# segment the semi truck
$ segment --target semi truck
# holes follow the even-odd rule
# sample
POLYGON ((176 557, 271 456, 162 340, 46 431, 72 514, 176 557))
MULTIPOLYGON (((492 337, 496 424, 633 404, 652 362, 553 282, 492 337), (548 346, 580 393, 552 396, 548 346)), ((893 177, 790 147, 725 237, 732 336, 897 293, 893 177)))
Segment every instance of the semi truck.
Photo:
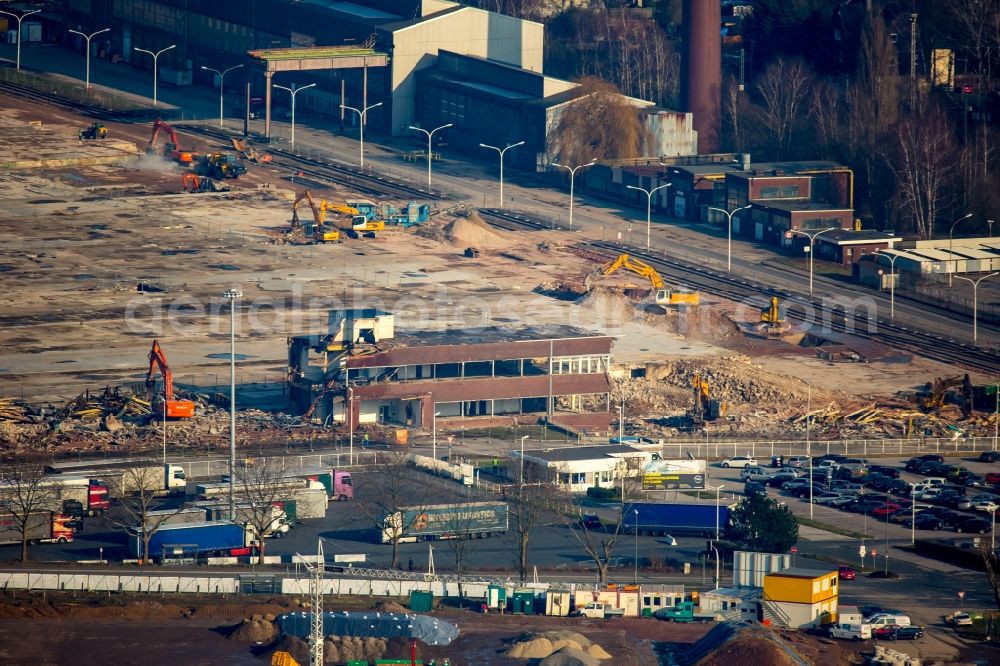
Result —
MULTIPOLYGON (((68 477, 56 476, 43 478, 37 486, 39 499, 44 498, 46 506, 39 507, 78 519, 84 516, 94 516, 103 514, 110 507, 108 486, 100 481, 84 477, 68 477)), ((0 483, 0 501, 11 495, 16 495, 17 490, 9 483, 0 483)))
POLYGON ((350 472, 333 469, 316 469, 312 470, 304 470, 297 472, 292 472, 288 475, 297 478, 301 478, 321 483, 326 490, 328 498, 335 501, 349 501, 354 499, 353 479, 350 472))
POLYGON ((89 479, 95 479, 107 486, 111 497, 134 495, 140 492, 151 492, 158 496, 164 495, 185 494, 187 482, 185 471, 181 465, 159 463, 150 459, 128 459, 113 461, 89 461, 56 463, 45 466, 45 470, 53 479, 58 475, 69 477, 85 477, 89 479))
MULTIPOLYGON (((191 511, 198 519, 189 522, 216 521, 233 521, 228 501, 195 501, 187 511, 191 511)), ((284 509, 284 503, 279 502, 272 505, 268 514, 260 513, 261 522, 268 521, 268 526, 264 534, 264 538, 279 537, 289 532, 291 528, 291 522, 284 509)), ((254 516, 251 505, 237 501, 235 505, 235 522, 245 524, 256 522, 251 520, 254 516)))
POLYGON ((499 534, 504 534, 508 528, 508 504, 501 502, 471 502, 463 503, 432 505, 421 507, 403 507, 398 511, 382 517, 381 543, 391 543, 395 540, 401 543, 444 539, 465 538, 484 538, 499 534))
POLYGON ((729 522, 730 510, 728 506, 711 504, 660 503, 656 502, 635 502, 628 505, 623 512, 623 531, 632 534, 662 536, 684 534, 698 536, 713 537, 717 529, 723 535, 729 522))
MULTIPOLYGON (((247 555, 252 554, 255 538, 251 531, 245 526, 228 521, 207 521, 198 523, 164 525, 150 537, 149 552, 151 558, 158 561, 169 558, 194 558, 201 557, 247 555)), ((129 532, 128 539, 129 551, 132 557, 139 558, 143 557, 143 542, 141 532, 134 529, 129 532)))
MULTIPOLYGON (((70 518, 51 511, 39 511, 28 516, 25 533, 29 544, 34 545, 41 543, 58 543, 63 544, 73 542, 73 529, 67 524, 70 518)), ((20 544, 22 540, 19 521, 12 513, 0 514, 0 545, 20 544)))

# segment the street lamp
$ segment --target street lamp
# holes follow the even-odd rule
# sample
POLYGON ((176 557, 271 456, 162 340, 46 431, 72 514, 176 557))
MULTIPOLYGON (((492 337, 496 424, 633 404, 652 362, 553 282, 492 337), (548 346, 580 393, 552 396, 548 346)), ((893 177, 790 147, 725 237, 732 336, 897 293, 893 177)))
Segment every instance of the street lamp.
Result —
POLYGON ((646 250, 650 249, 651 217, 651 200, 652 194, 661 189, 669 187, 673 184, 671 182, 648 190, 640 187, 628 185, 627 188, 629 189, 641 191, 647 195, 647 223, 646 246, 646 250))
POLYGON ((435 132, 447 128, 452 127, 454 123, 449 123, 428 131, 428 130, 410 125, 409 129, 425 133, 427 136, 428 145, 427 152, 427 168, 428 188, 430 189, 432 181, 432 142, 432 137, 435 132))
POLYGON ((437 462, 436 449, 436 418, 442 414, 439 412, 434 412, 432 419, 432 458, 437 462))
POLYGON ((995 552, 995 516, 997 509, 995 506, 990 512, 991 518, 991 551, 995 552))
POLYGON ((91 56, 90 42, 91 38, 99 34, 110 31, 110 28, 106 28, 87 35, 82 32, 70 29, 67 31, 82 36, 86 41, 86 90, 91 90, 90 81, 90 54, 91 56))
POLYGON ((508 144, 505 148, 501 149, 491 145, 480 143, 480 147, 492 149, 497 151, 499 155, 500 165, 500 170, 499 185, 500 183, 499 194, 500 208, 503 209, 504 201, 503 195, 504 171, 504 157, 507 150, 523 145, 526 141, 520 141, 513 144, 508 144))
POLYGON ((728 220, 727 229, 727 272, 731 273, 731 256, 733 216, 740 211, 750 209, 751 205, 746 205, 730 212, 720 208, 714 207, 709 207, 709 210, 714 210, 722 213, 726 215, 728 220))
POLYGON ((814 513, 813 493, 814 489, 813 464, 813 459, 811 455, 811 440, 810 436, 811 416, 811 384, 807 382, 807 403, 806 426, 806 434, 807 456, 809 460, 809 497, 810 519, 813 519, 814 513))
POLYGON ((16 70, 20 70, 21 31, 21 21, 28 16, 43 11, 39 9, 26 12, 22 15, 18 15, 7 11, 0 10, 0 14, 12 16, 17 20, 17 38, 16 61, 16 70))
POLYGON ((234 288, 224 292, 222 296, 230 301, 231 322, 230 339, 230 446, 229 473, 229 485, 230 517, 235 517, 235 503, 234 490, 236 437, 235 420, 236 399, 235 392, 235 301, 242 297, 242 293, 234 288))
POLYGON ((716 516, 715 539, 717 540, 719 539, 720 531, 720 494, 721 490, 725 486, 720 484, 720 485, 716 487, 716 516))
POLYGON ((347 421, 349 429, 349 464, 353 466, 353 447, 354 431, 353 410, 353 387, 348 386, 347 392, 348 402, 347 400, 348 417, 347 421))
POLYGON ((638 552, 638 540, 639 532, 638 519, 639 513, 637 509, 633 509, 634 519, 634 526, 635 530, 634 535, 634 543, 635 547, 634 558, 634 578, 633 583, 637 585, 638 552))
POLYGON ((719 589, 721 572, 720 571, 720 559, 719 552, 716 547, 714 542, 710 542, 710 548, 715 552, 716 566, 715 585, 715 589, 718 590, 719 589))
POLYGON ((579 165, 575 167, 571 167, 554 162, 550 164, 556 167, 568 169, 571 181, 570 188, 569 211, 569 229, 572 230, 573 226, 574 198, 574 190, 575 172, 579 169, 591 166, 597 163, 597 159, 595 157, 591 162, 579 165))
POLYGON ((201 69, 214 72, 214 73, 219 75, 220 79, 219 114, 220 112, 219 121, 220 128, 223 127, 223 121, 224 111, 223 107, 224 97, 224 77, 226 73, 236 69, 242 68, 244 65, 240 64, 221 71, 216 69, 205 66, 201 66, 201 69))
POLYGON ((341 104, 341 110, 352 110, 359 115, 360 143, 360 168, 364 169, 364 129, 366 121, 366 115, 369 110, 381 106, 383 102, 379 102, 362 109, 360 109, 341 104))
POLYGON ((529 435, 525 435, 520 438, 520 483, 523 487, 524 481, 524 444, 525 440, 531 436, 529 435))
POLYGON ((624 435, 623 431, 624 425, 624 400, 623 398, 619 405, 619 439, 618 444, 622 444, 624 435))
POLYGON ((158 57, 165 52, 175 48, 175 44, 167 47, 156 52, 136 47, 133 47, 135 51, 146 53, 152 56, 154 61, 153 76, 153 104, 154 108, 157 107, 158 102, 157 93, 158 71, 158 57))
MULTIPOLYGON (((963 221, 973 216, 973 213, 969 213, 954 221, 951 226, 949 232, 949 256, 948 261, 952 261, 953 234, 955 227, 963 221)), ((953 269, 949 271, 949 287, 952 287, 952 279, 953 269)), ((957 269, 957 262, 955 267, 957 269)))
POLYGON ((295 102, 297 93, 316 86, 317 84, 313 83, 297 89, 293 83, 291 87, 284 87, 273 83, 273 87, 288 91, 291 95, 291 136, 290 143, 293 150, 295 146, 295 102))
POLYGON ((896 279, 896 275, 894 265, 895 260, 899 258, 900 255, 887 255, 877 251, 876 254, 886 257, 890 260, 891 269, 890 290, 891 318, 894 319, 894 288, 896 279))
POLYGON ((793 229, 786 230, 786 238, 790 239, 792 234, 798 234, 806 236, 809 240, 809 295, 813 296, 813 269, 814 247, 815 238, 824 233, 837 229, 837 227, 830 227, 811 234, 809 232, 793 229))
POLYGON ((977 345, 977 325, 978 305, 977 296, 979 283, 989 278, 1000 274, 1000 272, 994 272, 977 279, 968 278, 961 276, 953 276, 958 279, 966 281, 973 285, 973 341, 974 345, 977 345))

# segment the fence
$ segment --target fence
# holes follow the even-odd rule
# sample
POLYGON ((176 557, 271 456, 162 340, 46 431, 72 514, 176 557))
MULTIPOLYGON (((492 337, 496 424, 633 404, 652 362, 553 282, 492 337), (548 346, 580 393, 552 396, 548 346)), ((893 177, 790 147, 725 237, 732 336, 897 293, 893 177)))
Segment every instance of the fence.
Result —
MULTIPOLYGON (((269 463, 277 470, 297 471, 324 468, 344 469, 350 467, 373 466, 379 464, 380 456, 384 460, 386 452, 366 450, 356 445, 352 460, 350 450, 337 453, 278 456, 270 456, 259 459, 262 464, 269 463)), ((175 462, 183 466, 188 479, 200 479, 217 478, 221 475, 229 473, 229 459, 206 460, 175 458, 175 462)))
POLYGON ((995 449, 997 445, 996 439, 989 437, 960 439, 927 438, 923 439, 875 439, 823 441, 806 442, 802 440, 786 441, 688 441, 684 442, 664 441, 661 455, 665 458, 685 458, 689 452, 696 459, 722 459, 733 456, 744 455, 769 457, 779 455, 786 456, 803 455, 838 454, 858 457, 881 456, 913 456, 925 453, 935 453, 945 455, 977 455, 982 452, 995 449))

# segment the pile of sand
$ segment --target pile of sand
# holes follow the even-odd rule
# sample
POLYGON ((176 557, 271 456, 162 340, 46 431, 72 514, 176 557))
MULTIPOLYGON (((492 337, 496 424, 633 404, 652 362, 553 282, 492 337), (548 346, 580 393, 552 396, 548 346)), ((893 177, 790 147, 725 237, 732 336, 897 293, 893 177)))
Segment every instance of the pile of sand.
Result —
POLYGON ((258 644, 270 644, 276 639, 279 633, 273 616, 254 615, 235 626, 229 634, 228 638, 242 642, 258 644))
POLYGON ((457 245, 476 248, 502 248, 510 246, 510 242, 504 234, 487 224, 476 212, 472 212, 466 217, 459 217, 445 227, 446 238, 457 245))
POLYGON ((398 603, 393 601, 380 601, 374 605, 375 610, 380 612, 406 614, 410 611, 398 603))
POLYGON ((338 664, 348 661, 361 660, 372 662, 382 658, 386 653, 388 646, 388 641, 384 638, 371 638, 328 636, 324 643, 324 663, 331 663, 338 664))
POLYGON ((595 666, 601 660, 613 658, 603 648, 578 632, 568 631, 549 631, 524 635, 507 650, 506 656, 513 658, 530 659, 543 659, 541 663, 557 666, 595 666))

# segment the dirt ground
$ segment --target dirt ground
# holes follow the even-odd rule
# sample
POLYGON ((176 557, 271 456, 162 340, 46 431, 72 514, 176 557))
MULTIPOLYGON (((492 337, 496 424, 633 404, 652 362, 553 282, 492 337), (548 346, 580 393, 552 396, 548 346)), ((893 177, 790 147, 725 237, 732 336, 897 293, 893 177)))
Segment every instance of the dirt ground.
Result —
MULTIPOLYGON (((703 296, 701 308, 685 314, 645 315, 623 291, 645 286, 622 274, 597 279, 598 289, 572 301, 543 294, 552 286, 585 284, 598 266, 593 255, 569 245, 561 233, 486 231, 454 214, 439 214, 417 230, 389 229, 377 239, 321 245, 286 244, 292 200, 302 188, 338 203, 352 192, 323 189, 273 165, 255 165, 224 194, 183 194, 177 165, 126 154, 112 163, 15 169, 0 172, 0 232, 7 238, 0 256, 0 448, 40 448, 50 452, 153 444, 161 436, 140 417, 113 433, 99 423, 66 421, 57 434, 51 422, 26 423, 21 412, 8 413, 3 398, 62 406, 85 391, 140 383, 145 377, 152 338, 159 338, 180 388, 207 396, 225 384, 228 370, 229 311, 220 294, 234 286, 243 292, 237 319, 238 383, 247 388, 271 386, 271 390, 240 390, 244 405, 272 411, 282 408, 288 336, 325 331, 326 311, 341 306, 376 306, 396 314, 398 329, 425 330, 492 325, 570 324, 616 337, 613 359, 629 377, 640 366, 656 381, 622 383, 632 419, 656 436, 670 436, 691 402, 690 376, 698 369, 728 406, 730 418, 719 422, 716 434, 762 434, 774 425, 784 434, 796 431, 787 422, 810 406, 805 380, 813 386, 812 408, 835 401, 844 414, 955 370, 859 340, 841 339, 833 342, 861 353, 868 363, 836 363, 819 359, 814 347, 744 335, 739 322, 757 317, 755 307, 703 296), (462 257, 464 247, 483 245, 478 261, 462 257), (666 372, 687 360, 682 372, 666 372)), ((89 122, 70 113, 2 97, 0 136, 18 136, 21 152, 70 157, 103 149, 75 140, 76 131, 89 122)), ((220 415, 210 414, 173 438, 211 446, 222 434, 220 415)), ((288 431, 257 413, 239 419, 243 437, 288 436, 288 431)), ((109 124, 115 145, 131 141, 142 154, 150 129, 147 125, 109 124)), ((897 427, 859 431, 838 423, 830 434, 898 437, 897 427)), ((181 134, 180 147, 205 151, 229 148, 194 140, 181 134)))

